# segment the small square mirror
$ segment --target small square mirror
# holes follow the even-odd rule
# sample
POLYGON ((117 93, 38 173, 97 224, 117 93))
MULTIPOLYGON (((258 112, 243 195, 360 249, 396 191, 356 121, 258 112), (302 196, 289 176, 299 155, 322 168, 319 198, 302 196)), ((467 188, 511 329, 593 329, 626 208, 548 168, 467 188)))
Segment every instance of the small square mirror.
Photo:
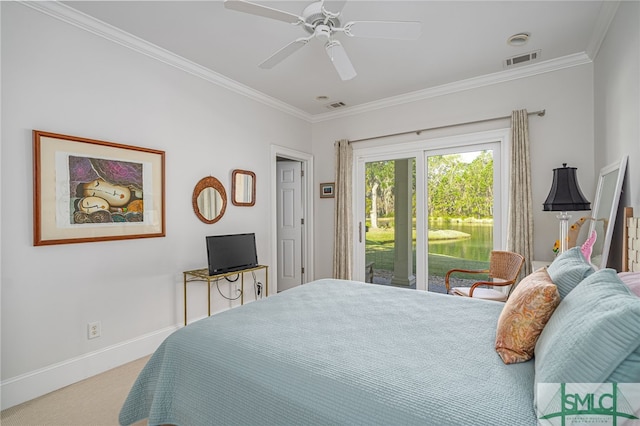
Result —
POLYGON ((256 181, 256 176, 254 172, 237 169, 232 171, 232 204, 236 206, 253 206, 255 203, 256 181))

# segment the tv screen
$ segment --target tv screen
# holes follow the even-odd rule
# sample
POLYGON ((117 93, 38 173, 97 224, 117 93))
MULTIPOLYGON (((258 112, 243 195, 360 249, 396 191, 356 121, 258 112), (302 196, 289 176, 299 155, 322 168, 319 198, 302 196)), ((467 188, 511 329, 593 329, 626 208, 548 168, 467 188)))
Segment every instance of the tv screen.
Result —
POLYGON ((254 233, 247 233, 243 234, 206 236, 209 275, 214 275, 251 268, 258 265, 254 233))

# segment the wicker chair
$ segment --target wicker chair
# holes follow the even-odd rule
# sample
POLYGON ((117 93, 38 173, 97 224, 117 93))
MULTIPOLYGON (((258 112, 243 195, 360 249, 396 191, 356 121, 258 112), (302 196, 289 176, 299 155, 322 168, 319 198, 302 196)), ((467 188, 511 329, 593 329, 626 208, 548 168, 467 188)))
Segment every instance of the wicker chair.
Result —
POLYGON ((492 251, 490 257, 490 262, 489 269, 483 270, 476 270, 454 269, 448 271, 445 276, 445 284, 447 293, 455 295, 484 299, 494 300, 503 302, 507 300, 515 284, 524 262, 524 258, 521 254, 505 251, 492 251), (482 274, 489 274, 489 281, 477 281, 470 287, 456 287, 450 288, 449 280, 452 273, 482 274), (511 286, 508 292, 504 292, 491 288, 485 288, 479 286, 511 286))

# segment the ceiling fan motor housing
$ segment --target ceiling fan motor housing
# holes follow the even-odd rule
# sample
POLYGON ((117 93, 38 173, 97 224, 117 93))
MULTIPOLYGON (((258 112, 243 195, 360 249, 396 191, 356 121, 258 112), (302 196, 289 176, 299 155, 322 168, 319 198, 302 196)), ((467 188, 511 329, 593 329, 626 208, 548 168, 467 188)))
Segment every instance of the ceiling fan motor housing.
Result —
MULTIPOLYGON (((319 36, 317 29, 321 26, 327 27, 330 34, 332 28, 340 28, 340 20, 336 17, 325 15, 322 8, 322 1, 318 1, 307 6, 302 13, 305 23, 304 27, 307 32, 319 36)), ((322 28, 323 33, 327 31, 322 28)))

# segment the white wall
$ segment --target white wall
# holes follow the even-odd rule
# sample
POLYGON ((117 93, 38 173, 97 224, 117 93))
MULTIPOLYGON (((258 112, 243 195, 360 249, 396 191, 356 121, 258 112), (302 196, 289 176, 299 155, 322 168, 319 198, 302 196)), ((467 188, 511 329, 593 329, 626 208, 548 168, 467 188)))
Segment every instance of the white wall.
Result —
MULTIPOLYGON (((353 139, 509 114, 512 109, 547 110, 546 117, 530 117, 534 187, 535 252, 538 259, 551 259, 551 244, 557 237, 557 220, 553 213, 543 212, 541 205, 550 187, 552 170, 564 161, 577 168, 582 190, 589 199, 594 192, 599 168, 626 153, 630 155, 625 204, 640 208, 639 97, 638 2, 623 2, 595 63, 571 68, 318 123, 312 125, 18 4, 2 2, 2 108, 1 181, 2 349, 2 408, 143 355, 182 321, 182 271, 205 265, 204 237, 209 234, 254 231, 258 234, 259 259, 269 259, 270 238, 269 147, 272 143, 315 155, 315 183, 333 181, 333 141, 343 138, 353 139), (43 247, 32 247, 32 128, 164 150, 167 155, 167 237, 161 238, 43 247), (198 222, 190 207, 193 185, 205 175, 217 176, 228 188, 232 168, 248 169, 257 173, 258 194, 255 208, 228 207, 225 217, 214 226, 198 222), (86 340, 87 322, 102 321, 102 338, 86 340)), ((331 276, 333 213, 333 199, 318 199, 315 193, 315 278, 331 276)), ((506 127, 509 121, 426 133, 420 137, 427 138, 506 127)), ((205 289, 195 287, 190 294, 190 318, 206 315, 205 289)), ((214 297, 214 311, 230 307, 214 297)), ((416 140, 413 136, 379 142, 416 140)))
MULTIPOLYGON (((624 191, 620 200, 620 208, 627 206, 634 206, 636 216, 640 211, 640 24, 640 2, 621 2, 616 15, 602 44, 595 62, 594 72, 595 88, 595 169, 598 170, 604 166, 620 161, 623 155, 629 155, 624 191)), ((618 219, 611 247, 612 251, 609 266, 619 269, 621 256, 621 235, 622 223, 618 219)))
MULTIPOLYGON (((266 263, 270 257, 271 201, 269 195, 270 143, 310 153, 311 124, 237 94, 17 3, 2 2, 2 305, 2 408, 65 384, 141 356, 183 321, 182 271, 206 266, 205 235, 256 231, 259 260, 266 263), (162 150, 166 151, 166 237, 108 242, 34 247, 32 227, 32 129, 54 132, 162 150), (251 170, 257 174, 257 196, 255 208, 235 207, 229 201, 225 216, 217 223, 209 226, 199 221, 192 211, 191 198, 194 185, 204 176, 217 176, 230 192, 230 174, 236 168, 251 170), (90 321, 102 321, 102 337, 88 341, 86 327, 90 321)), ((206 315, 206 286, 194 283, 189 296, 189 313, 192 320, 206 315)), ((230 304, 213 294, 214 310, 227 309, 230 304)), ((252 289, 245 294, 252 299, 252 289)))
MULTIPOLYGON (((542 211, 542 206, 551 186, 553 168, 562 167, 563 161, 578 169, 578 178, 584 194, 595 193, 596 177, 593 168, 593 68, 590 63, 521 79, 464 91, 397 106, 314 124, 313 135, 313 153, 317 165, 327 165, 316 167, 316 182, 333 181, 333 141, 343 138, 353 140, 374 136, 510 115, 512 110, 525 108, 529 111, 546 109, 546 117, 529 117, 532 171, 536 260, 551 260, 553 243, 558 236, 558 222, 554 213, 542 211)), ((332 270, 331 258, 322 256, 321 253, 331 252, 332 235, 318 230, 333 228, 333 199, 316 202, 316 278, 331 276, 332 270)), ((481 125, 458 127, 415 135, 379 140, 376 144, 423 139, 509 127, 509 119, 481 125)))

